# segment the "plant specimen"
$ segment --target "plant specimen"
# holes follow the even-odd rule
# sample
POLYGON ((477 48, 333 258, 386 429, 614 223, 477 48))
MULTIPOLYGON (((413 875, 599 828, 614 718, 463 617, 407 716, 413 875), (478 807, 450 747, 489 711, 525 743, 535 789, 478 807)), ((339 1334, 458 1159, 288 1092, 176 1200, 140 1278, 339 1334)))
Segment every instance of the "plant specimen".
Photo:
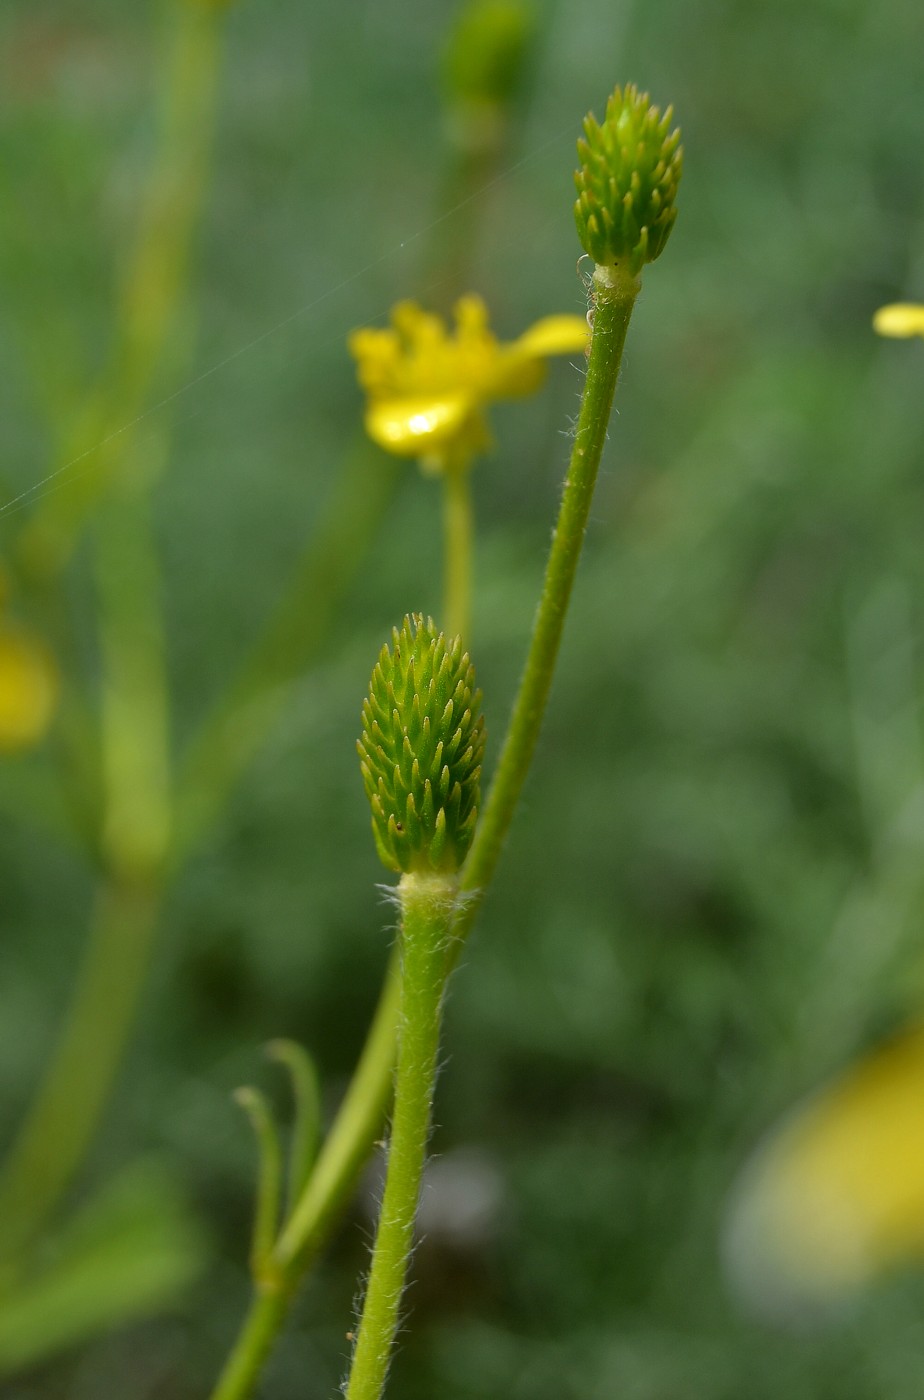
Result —
MULTIPOLYGON (((278 1218, 280 1150, 270 1114, 261 1110, 255 1296, 251 1311, 214 1395, 214 1400, 239 1400, 250 1393, 295 1289, 364 1160, 388 1100, 397 1049, 394 1107, 383 1204, 346 1393, 350 1400, 377 1400, 383 1391, 396 1330, 430 1122, 442 1000, 447 980, 494 874, 534 752, 548 697, 604 444, 628 326, 646 264, 660 255, 674 222, 683 153, 670 119, 631 85, 612 93, 602 125, 588 116, 580 149, 575 216, 582 245, 595 264, 591 278, 593 316, 581 410, 527 657, 501 752, 483 807, 478 796, 483 738, 472 665, 459 635, 446 635, 422 616, 407 617, 380 655, 363 712, 361 763, 378 852, 389 869, 402 872, 396 895, 401 915, 396 954, 355 1078, 298 1198, 278 1218)), ((481 408, 505 381, 530 386, 538 359, 578 329, 554 317, 505 350, 488 337, 481 304, 470 298, 461 306, 456 340, 417 307, 399 307, 392 332, 364 331, 352 342, 370 398, 366 425, 391 451, 437 459, 444 474, 447 452, 470 452, 485 440, 481 408)), ((301 1137, 302 1108, 296 1095, 296 1141, 301 1137)))

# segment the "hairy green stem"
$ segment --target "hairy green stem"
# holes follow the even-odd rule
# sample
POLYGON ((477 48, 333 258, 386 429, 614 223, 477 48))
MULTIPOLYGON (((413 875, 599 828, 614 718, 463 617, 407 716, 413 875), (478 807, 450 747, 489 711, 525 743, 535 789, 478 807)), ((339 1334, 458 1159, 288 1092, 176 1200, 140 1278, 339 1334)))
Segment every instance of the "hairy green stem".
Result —
POLYGON ((442 1003, 447 973, 446 947, 454 906, 457 881, 443 877, 409 874, 401 878, 402 924, 400 938, 402 969, 397 1068, 386 1181, 366 1293, 345 1400, 378 1400, 383 1390, 394 1340, 413 1237, 434 1096, 442 1003))
POLYGON ((454 931, 456 952, 471 928, 485 891, 492 880, 532 759, 545 712, 603 450, 629 322, 640 286, 639 280, 615 268, 597 267, 593 276, 594 320, 586 377, 574 443, 526 662, 496 769, 461 878, 461 889, 470 896, 463 904, 454 931))
POLYGON ((16 1261, 34 1240, 78 1170, 106 1102, 136 1008, 156 924, 158 897, 150 888, 115 883, 104 885, 96 898, 88 946, 70 1010, 52 1060, 0 1174, 0 1260, 15 1267, 16 1261))

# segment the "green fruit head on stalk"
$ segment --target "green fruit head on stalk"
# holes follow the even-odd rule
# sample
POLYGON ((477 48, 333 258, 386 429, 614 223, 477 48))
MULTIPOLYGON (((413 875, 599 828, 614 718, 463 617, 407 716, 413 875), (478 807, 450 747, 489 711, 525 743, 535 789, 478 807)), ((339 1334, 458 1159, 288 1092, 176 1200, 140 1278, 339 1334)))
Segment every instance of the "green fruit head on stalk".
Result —
POLYGON ((679 129, 669 131, 673 113, 670 107, 663 113, 650 103, 649 95, 630 84, 610 95, 602 125, 589 113, 584 122, 585 139, 577 141, 581 168, 574 174, 579 197, 574 208, 577 227, 584 250, 599 266, 623 265, 633 277, 662 253, 676 218, 675 198, 682 171, 682 150, 679 129))
POLYGON ((379 855, 386 866, 394 871, 452 873, 461 866, 472 840, 478 811, 480 774, 484 748, 484 725, 473 667, 460 639, 447 640, 432 621, 417 614, 405 618, 401 629, 393 629, 391 646, 384 646, 371 678, 370 690, 362 711, 362 736, 357 745, 365 788, 372 810, 372 826, 379 855))

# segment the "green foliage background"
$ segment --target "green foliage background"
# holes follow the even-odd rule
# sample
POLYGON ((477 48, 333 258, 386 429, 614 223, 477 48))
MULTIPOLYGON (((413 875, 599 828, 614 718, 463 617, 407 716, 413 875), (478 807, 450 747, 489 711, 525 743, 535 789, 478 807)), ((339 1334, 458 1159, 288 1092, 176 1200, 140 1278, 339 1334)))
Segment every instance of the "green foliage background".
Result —
MULTIPOLYGON (((277 598, 356 435, 361 405, 344 337, 409 293, 445 310, 461 290, 481 290, 508 339, 541 314, 585 309, 571 211, 574 143, 583 113, 626 78, 675 103, 687 150, 678 224, 662 261, 647 271, 548 721, 509 850, 451 993, 433 1153, 492 1181, 499 1202, 484 1231, 463 1243, 436 1220, 416 1259, 411 1323, 392 1372, 392 1393, 407 1400, 609 1400, 905 1399, 919 1395, 924 1329, 924 1275, 912 1269, 879 1285, 844 1314, 780 1325, 750 1316, 723 1279, 719 1245, 728 1192, 753 1145, 789 1104, 922 1004, 921 629, 924 610, 923 347, 876 342, 869 317, 882 301, 924 296, 924 9, 905 0, 543 2, 503 174, 435 229, 446 139, 437 76, 450 10, 413 1, 243 0, 230 13, 215 160, 177 381, 166 372, 149 425, 172 420, 175 442, 156 498, 179 750, 188 742, 277 598), (473 265, 463 287, 422 249, 462 239, 473 265)), ((206 1394, 245 1305, 253 1149, 229 1090, 262 1075, 261 1043, 289 1034, 316 1054, 331 1110, 351 1069, 382 976, 390 935, 353 745, 368 674, 387 629, 407 610, 440 611, 440 544, 436 488, 409 466, 316 669, 293 685, 281 722, 170 901, 140 1027, 81 1190, 146 1157, 184 1184, 209 1248, 204 1270, 165 1314, 62 1354, 5 1383, 14 1400, 187 1398, 206 1394)), ((41 6, 8 0, 0 17, 2 160, 0 395, 3 499, 25 492, 48 471, 47 401, 59 405, 104 358, 113 279, 137 212, 169 8, 98 0, 41 6)), ((497 453, 477 469, 478 554, 473 643, 494 758, 526 642, 579 392, 579 370, 557 364, 545 395, 496 412, 497 453)), ((89 891, 82 865, 6 806, 0 822, 0 1114, 11 1131, 54 1035, 80 953, 89 891)), ((266 1400, 335 1393, 371 1224, 361 1200, 306 1290, 265 1380, 266 1400)), ((95 648, 80 557, 66 595, 78 662, 93 676, 95 648)), ((0 515, 0 555, 17 521, 0 515)))

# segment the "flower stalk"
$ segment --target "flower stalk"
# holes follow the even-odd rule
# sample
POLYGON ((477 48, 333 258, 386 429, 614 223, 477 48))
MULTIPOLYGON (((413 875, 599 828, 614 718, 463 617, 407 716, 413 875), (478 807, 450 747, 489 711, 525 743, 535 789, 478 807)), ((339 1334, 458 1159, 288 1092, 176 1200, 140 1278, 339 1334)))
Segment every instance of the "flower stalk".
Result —
POLYGON ((455 928, 457 950, 470 930, 485 891, 493 876, 536 746, 547 703, 594 492, 631 314, 641 285, 639 278, 619 267, 597 266, 593 275, 594 314, 592 338, 578 424, 528 654, 496 770, 461 878, 461 889, 471 897, 464 903, 455 928))
POLYGON ((447 463, 444 473, 443 499, 445 567, 445 622, 447 633, 467 641, 470 631, 470 608, 473 541, 473 518, 470 479, 470 466, 468 460, 452 460, 447 463))
POLYGON ((400 943, 402 969, 397 1068, 387 1176, 369 1278, 345 1400, 377 1400, 383 1389, 399 1318, 399 1311, 412 1244, 434 1096, 442 1003, 447 979, 447 947, 457 891, 457 878, 417 872, 403 875, 398 888, 402 912, 400 943))
POLYGON ((471 928, 481 898, 493 875, 534 753, 546 707, 600 464, 629 321, 640 287, 640 278, 621 267, 596 267, 594 274, 594 326, 580 417, 527 660, 491 790, 462 870, 460 888, 470 896, 452 918, 456 905, 448 890, 418 889, 416 876, 404 875, 400 888, 404 918, 401 939, 403 972, 392 1140, 387 1178, 372 1268, 345 1400, 379 1400, 384 1387, 412 1241, 432 1105, 441 1006, 447 974, 471 928))

